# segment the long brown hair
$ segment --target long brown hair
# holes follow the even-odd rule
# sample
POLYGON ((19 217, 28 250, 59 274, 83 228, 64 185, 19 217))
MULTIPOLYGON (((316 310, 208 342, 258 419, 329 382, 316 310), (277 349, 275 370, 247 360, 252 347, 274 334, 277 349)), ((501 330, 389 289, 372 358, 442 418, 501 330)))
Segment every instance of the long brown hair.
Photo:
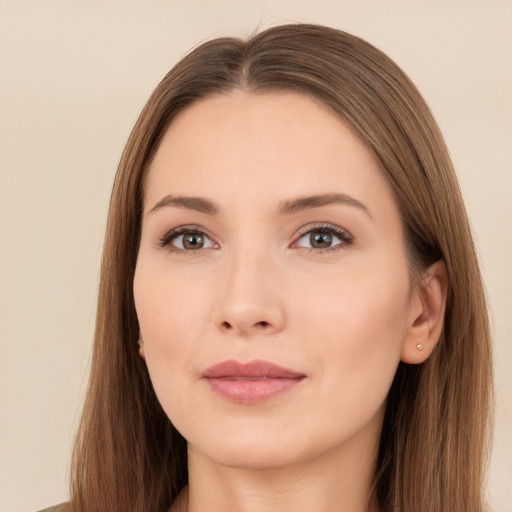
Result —
POLYGON ((350 125, 375 155, 392 186, 403 219, 412 277, 441 257, 446 264, 449 284, 444 330, 436 350, 423 365, 400 364, 388 398, 373 492, 382 512, 483 512, 482 485, 487 452, 492 389, 489 327, 483 286, 463 201, 443 138, 428 108, 417 89, 392 60, 367 42, 341 31, 321 26, 299 24, 274 27, 244 41, 225 37, 204 43, 179 62, 157 86, 137 121, 123 153, 113 188, 103 257, 92 368, 84 412, 76 440, 72 468, 71 510, 75 512, 166 511, 187 481, 186 441, 174 428, 157 401, 144 363, 137 352, 138 327, 132 288, 140 234, 144 176, 168 125, 180 111, 201 98, 239 88, 256 94, 280 90, 300 91, 322 101, 350 125))

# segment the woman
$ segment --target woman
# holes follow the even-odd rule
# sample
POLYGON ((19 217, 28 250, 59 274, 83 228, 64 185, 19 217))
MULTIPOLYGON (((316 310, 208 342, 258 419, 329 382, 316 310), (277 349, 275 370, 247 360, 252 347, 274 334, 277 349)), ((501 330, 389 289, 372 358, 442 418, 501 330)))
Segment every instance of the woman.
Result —
POLYGON ((154 91, 132 132, 120 164, 113 191, 103 258, 95 344, 89 389, 74 452, 70 511, 314 510, 319 511, 481 511, 491 387, 491 362, 488 320, 482 284, 466 214, 446 147, 426 104, 406 76, 387 56, 357 37, 329 28, 310 25, 287 25, 270 29, 247 40, 219 39, 201 45, 177 64, 154 91))

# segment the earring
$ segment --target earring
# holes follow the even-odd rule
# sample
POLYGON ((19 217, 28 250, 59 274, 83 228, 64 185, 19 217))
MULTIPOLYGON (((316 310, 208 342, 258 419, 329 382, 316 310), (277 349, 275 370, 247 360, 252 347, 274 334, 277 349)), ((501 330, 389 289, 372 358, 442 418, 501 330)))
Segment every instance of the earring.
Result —
POLYGON ((420 351, 423 351, 423 345, 421 344, 417 344, 416 348, 420 351))
POLYGON ((144 341, 142 338, 138 340, 138 343, 139 353, 142 357, 143 353, 144 341))

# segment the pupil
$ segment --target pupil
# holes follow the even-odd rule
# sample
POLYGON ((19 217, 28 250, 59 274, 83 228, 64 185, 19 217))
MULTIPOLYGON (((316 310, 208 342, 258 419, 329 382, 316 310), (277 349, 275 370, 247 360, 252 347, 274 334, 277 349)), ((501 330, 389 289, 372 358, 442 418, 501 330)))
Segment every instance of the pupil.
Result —
POLYGON ((197 233, 192 233, 194 234, 188 234, 183 237, 183 246, 188 249, 201 249, 204 244, 204 239, 202 235, 197 233))
POLYGON ((313 248, 323 248, 330 247, 332 242, 332 235, 328 233, 324 232, 315 232, 310 235, 310 242, 313 248))

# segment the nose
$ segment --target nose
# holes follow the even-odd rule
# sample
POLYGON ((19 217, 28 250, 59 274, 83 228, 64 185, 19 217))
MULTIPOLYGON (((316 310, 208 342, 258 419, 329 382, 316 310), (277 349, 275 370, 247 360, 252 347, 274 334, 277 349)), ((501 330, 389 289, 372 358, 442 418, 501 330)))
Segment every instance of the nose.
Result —
POLYGON ((267 256, 253 252, 247 252, 226 261, 227 270, 222 276, 222 282, 219 288, 214 316, 214 320, 221 331, 247 337, 255 335, 262 335, 275 334, 283 329, 285 321, 285 315, 282 285, 278 266, 267 256))

